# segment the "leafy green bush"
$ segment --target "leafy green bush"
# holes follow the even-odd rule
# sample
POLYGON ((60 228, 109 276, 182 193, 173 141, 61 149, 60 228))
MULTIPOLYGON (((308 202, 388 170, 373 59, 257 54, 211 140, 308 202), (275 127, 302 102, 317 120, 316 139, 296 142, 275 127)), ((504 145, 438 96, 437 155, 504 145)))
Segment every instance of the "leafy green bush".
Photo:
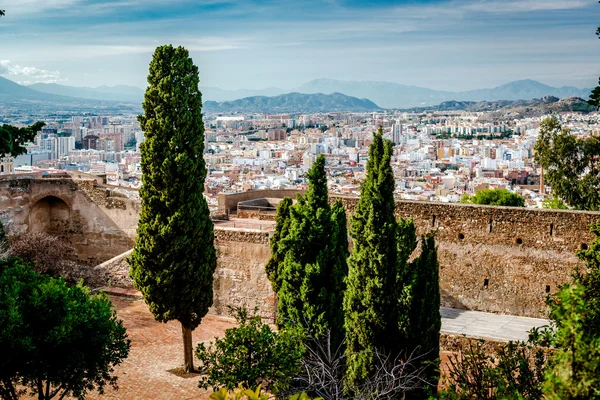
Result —
POLYGON ((95 390, 101 393, 107 384, 116 388, 116 377, 112 375, 113 367, 121 363, 128 355, 130 344, 121 321, 117 318, 111 302, 105 294, 91 296, 88 288, 80 285, 68 287, 63 279, 55 279, 39 274, 21 260, 12 258, 0 262, 0 398, 15 400, 28 389, 40 400, 70 397, 83 399, 88 391, 95 390))
POLYGON ((511 342, 500 348, 492 355, 487 354, 484 347, 484 340, 474 343, 469 341, 467 346, 463 345, 458 354, 449 357, 449 369, 445 380, 446 388, 439 393, 439 399, 454 400, 481 399, 485 400, 506 399, 527 399, 536 400, 542 398, 542 387, 547 369, 547 353, 532 342, 511 342))
POLYGON ((505 189, 486 189, 478 192, 472 196, 465 195, 461 200, 461 203, 465 203, 487 205, 501 206, 524 207, 525 205, 525 199, 521 196, 515 193, 510 192, 505 189))
POLYGON ((199 344, 196 350, 196 355, 201 363, 200 370, 206 374, 200 381, 199 386, 205 389, 211 387, 215 390, 222 388, 232 390, 239 384, 247 388, 255 388, 262 384, 266 390, 276 393, 286 389, 292 378, 299 372, 304 352, 304 335, 300 329, 288 328, 279 332, 273 331, 269 325, 262 322, 261 318, 257 313, 257 308, 251 316, 246 309, 229 307, 239 326, 234 328, 226 329, 224 338, 217 338, 207 347, 204 343, 199 344))

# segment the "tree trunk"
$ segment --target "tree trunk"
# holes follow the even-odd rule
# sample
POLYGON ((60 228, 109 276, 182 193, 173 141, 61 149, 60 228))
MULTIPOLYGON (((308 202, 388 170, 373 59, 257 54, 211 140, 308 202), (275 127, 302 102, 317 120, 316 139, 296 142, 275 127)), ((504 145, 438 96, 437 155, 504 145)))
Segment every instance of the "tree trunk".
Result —
POLYGON ((184 372, 194 372, 193 359, 192 336, 192 330, 185 328, 182 324, 182 335, 184 347, 184 372))

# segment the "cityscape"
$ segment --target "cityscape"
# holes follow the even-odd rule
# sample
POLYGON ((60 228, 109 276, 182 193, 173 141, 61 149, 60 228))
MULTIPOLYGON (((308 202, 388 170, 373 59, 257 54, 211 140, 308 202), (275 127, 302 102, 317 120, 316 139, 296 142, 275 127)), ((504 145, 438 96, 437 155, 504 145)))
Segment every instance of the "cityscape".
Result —
POLYGON ((197 0, 0 0, 0 400, 38 399, 383 400, 600 400, 600 41, 600 4, 587 0, 197 0))

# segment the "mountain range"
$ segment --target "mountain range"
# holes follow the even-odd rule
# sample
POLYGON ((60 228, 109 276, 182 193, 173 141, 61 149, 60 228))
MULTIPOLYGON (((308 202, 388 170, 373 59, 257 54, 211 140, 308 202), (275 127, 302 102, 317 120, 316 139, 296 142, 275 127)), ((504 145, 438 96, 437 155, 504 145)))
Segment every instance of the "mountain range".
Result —
MULTIPOLYGON (((406 108, 430 106, 449 101, 469 101, 528 100, 550 96, 561 98, 578 97, 585 99, 589 96, 591 89, 581 89, 569 86, 552 87, 533 80, 522 80, 508 83, 494 88, 457 92, 440 91, 416 86, 403 85, 391 82, 361 81, 345 81, 329 79, 316 79, 292 89, 270 88, 254 90, 248 89, 228 90, 212 87, 200 87, 205 103, 212 101, 222 103, 259 96, 264 97, 277 97, 283 101, 287 101, 281 95, 294 93, 307 94, 342 94, 360 99, 368 99, 383 108, 406 108)), ((144 90, 138 87, 121 85, 112 87, 104 86, 93 88, 40 83, 29 86, 24 86, 0 77, 0 96, 14 100, 61 101, 80 99, 136 104, 138 108, 143 99, 144 90)), ((255 105, 266 104, 264 99, 255 99, 255 105)), ((234 105, 222 104, 228 110, 234 105)), ((249 106, 249 102, 238 103, 249 106)), ((211 102, 210 107, 215 107, 211 102)))
POLYGON ((259 113, 263 112, 274 113, 292 113, 301 112, 305 113, 326 112, 359 112, 382 111, 380 107, 368 99, 361 99, 345 95, 340 93, 324 94, 320 93, 314 94, 290 93, 272 97, 262 96, 254 96, 232 101, 223 102, 205 101, 203 105, 203 111, 208 113, 212 112, 225 113, 237 112, 244 113, 259 113))
MULTIPOLYGON (((254 90, 249 89, 227 90, 214 87, 200 87, 204 101, 226 102, 248 97, 261 96, 271 97, 294 92, 306 94, 322 93, 326 94, 339 93, 359 98, 367 98, 384 108, 406 108, 433 105, 452 100, 463 101, 528 100, 548 96, 552 96, 560 98, 575 97, 587 98, 592 89, 581 89, 569 86, 557 87, 549 86, 533 80, 523 80, 511 82, 494 88, 490 88, 459 92, 442 91, 415 86, 404 85, 391 82, 367 81, 345 81, 329 79, 317 79, 291 89, 285 89, 273 87, 254 90)), ((101 100, 142 103, 144 91, 140 88, 129 86, 116 86, 112 87, 102 86, 97 88, 81 87, 76 87, 54 84, 35 84, 28 87, 41 92, 65 96, 101 100)))

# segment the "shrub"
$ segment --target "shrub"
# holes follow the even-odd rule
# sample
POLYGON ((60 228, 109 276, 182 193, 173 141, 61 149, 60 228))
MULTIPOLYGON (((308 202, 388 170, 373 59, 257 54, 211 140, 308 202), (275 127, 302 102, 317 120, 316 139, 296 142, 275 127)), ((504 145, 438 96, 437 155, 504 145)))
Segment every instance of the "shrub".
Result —
POLYGON ((239 326, 234 328, 226 329, 224 338, 217 338, 208 346, 202 343, 196 348, 196 355, 201 363, 200 370, 206 374, 200 381, 199 386, 205 389, 212 387, 215 391, 222 388, 232 390, 239 384, 247 388, 255 388, 262 384, 266 390, 276 393, 287 388, 293 376, 299 372, 300 364, 304 354, 304 334, 298 328, 288 328, 278 332, 272 330, 270 326, 264 323, 255 309, 253 314, 249 314, 246 309, 229 307, 239 326))

